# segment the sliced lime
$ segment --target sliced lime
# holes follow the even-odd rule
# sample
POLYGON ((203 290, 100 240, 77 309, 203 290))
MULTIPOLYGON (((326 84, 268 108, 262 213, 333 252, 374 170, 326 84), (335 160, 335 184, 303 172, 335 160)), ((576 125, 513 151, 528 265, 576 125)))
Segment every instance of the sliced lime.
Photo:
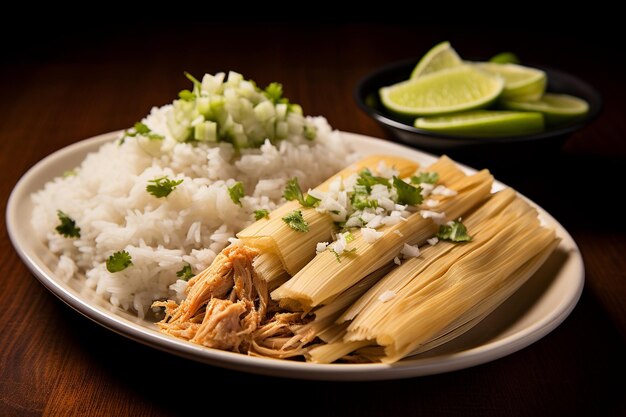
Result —
POLYGON ((533 101, 518 101, 504 100, 502 103, 503 107, 513 110, 530 111, 534 111, 543 113, 547 125, 553 126, 570 122, 583 118, 589 112, 589 105, 585 100, 565 94, 546 93, 539 100, 533 101))
POLYGON ((419 78, 413 79, 380 89, 381 100, 385 107, 396 113, 412 116, 429 115, 437 115, 480 108, 488 105, 496 99, 502 91, 504 83, 501 78, 493 76, 470 65, 461 66, 436 72, 419 78))
POLYGON ((478 110, 467 112, 444 116, 417 118, 414 123, 415 127, 435 132, 461 136, 501 137, 506 136, 515 136, 540 132, 544 129, 543 117, 541 113, 535 112, 501 111, 478 110))
POLYGON ((520 60, 519 59, 514 53, 510 52, 503 52, 496 55, 489 59, 489 63, 490 62, 501 64, 520 64, 520 60))
POLYGON ((442 42, 435 46, 425 54, 414 69, 411 75, 411 78, 416 78, 435 72, 445 69, 457 67, 463 64, 463 62, 456 52, 451 46, 449 42, 442 42))
POLYGON ((537 100, 542 96, 545 91, 547 79, 545 72, 537 69, 526 67, 514 64, 500 64, 499 63, 475 63, 478 67, 495 75, 503 77, 505 81, 505 85, 502 94, 503 99, 520 101, 525 100, 537 100))

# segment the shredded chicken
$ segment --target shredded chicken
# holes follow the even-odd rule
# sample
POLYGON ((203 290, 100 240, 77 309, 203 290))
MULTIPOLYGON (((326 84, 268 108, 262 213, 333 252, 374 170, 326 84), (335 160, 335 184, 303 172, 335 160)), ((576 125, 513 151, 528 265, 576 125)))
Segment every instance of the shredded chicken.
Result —
POLYGON ((153 307, 165 307, 165 318, 157 324, 162 332, 208 347, 260 356, 267 356, 277 358, 287 358, 304 355, 307 350, 305 346, 310 340, 294 333, 309 320, 301 313, 286 312, 279 309, 277 304, 270 299, 266 281, 258 277, 253 268, 253 261, 259 254, 257 250, 241 245, 233 245, 222 251, 208 268, 190 280, 187 289, 187 297, 178 305, 175 301, 154 302, 153 307))

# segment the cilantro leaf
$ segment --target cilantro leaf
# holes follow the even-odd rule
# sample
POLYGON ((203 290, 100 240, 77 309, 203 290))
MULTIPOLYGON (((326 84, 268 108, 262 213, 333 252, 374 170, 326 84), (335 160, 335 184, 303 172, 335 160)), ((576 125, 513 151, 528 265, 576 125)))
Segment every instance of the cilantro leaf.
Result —
POLYGON ((373 186, 377 184, 381 184, 387 186, 389 189, 389 180, 386 178, 374 176, 369 169, 365 169, 358 173, 359 177, 357 180, 357 185, 363 186, 369 195, 373 186))
POLYGON ((55 229, 58 233, 68 238, 80 238, 80 227, 76 227, 76 222, 72 219, 66 214, 60 210, 57 210, 57 216, 61 222, 55 229))
POLYGON ((234 203, 242 207, 241 198, 245 196, 245 191, 242 183, 240 182, 236 182, 233 186, 229 187, 228 188, 228 192, 231 199, 234 203))
POLYGON ((283 193, 283 197, 288 201, 298 200, 303 207, 315 207, 321 200, 310 195, 304 196, 299 185, 297 176, 288 180, 283 193))
POLYGON ((308 223, 304 219, 301 210, 294 210, 286 215, 281 219, 291 228, 296 231, 303 232, 309 232, 309 227, 308 223))
POLYGON ((263 218, 269 218, 269 211, 265 209, 254 210, 255 220, 259 220, 263 218))
POLYGON ((321 200, 308 194, 307 194, 304 200, 304 203, 300 203, 305 207, 314 207, 318 205, 321 200))
POLYGON ((190 264, 186 263, 181 270, 177 271, 176 276, 185 281, 187 281, 194 276, 190 264))
POLYGON ((413 186, 394 176, 393 179, 393 185, 397 192, 399 204, 418 205, 422 203, 423 199, 421 192, 423 188, 413 186))
POLYGON ((471 236, 468 235, 466 226, 462 224, 460 220, 450 222, 450 223, 446 225, 441 225, 437 234, 436 233, 436 237, 440 239, 455 242, 466 242, 472 240, 471 236))
POLYGON ((354 190, 350 195, 350 201, 352 206, 357 210, 362 210, 366 208, 374 208, 378 207, 378 200, 369 200, 370 194, 365 186, 361 185, 355 185, 354 190))
POLYGON ((436 172, 421 172, 416 176, 412 176, 410 180, 412 184, 419 184, 423 183, 434 184, 439 180, 439 174, 436 172))
POLYGON ((138 135, 144 136, 152 140, 163 140, 165 136, 152 132, 148 126, 141 122, 136 122, 131 130, 126 130, 124 133, 124 137, 120 140, 120 144, 123 144, 126 137, 135 137, 138 135))
POLYGON ((297 200, 301 202, 305 200, 304 199, 303 194, 299 185, 297 177, 293 177, 287 181, 287 183, 283 192, 283 197, 288 201, 297 200))
POLYGON ((113 253, 106 261, 106 266, 107 270, 111 273, 119 272, 123 270, 132 265, 132 259, 130 255, 127 251, 123 250, 113 253))
POLYGON ((146 191, 156 197, 159 198, 167 197, 171 192, 175 190, 177 186, 181 184, 183 181, 182 179, 177 181, 168 179, 167 175, 162 177, 147 181, 152 184, 146 186, 146 191))

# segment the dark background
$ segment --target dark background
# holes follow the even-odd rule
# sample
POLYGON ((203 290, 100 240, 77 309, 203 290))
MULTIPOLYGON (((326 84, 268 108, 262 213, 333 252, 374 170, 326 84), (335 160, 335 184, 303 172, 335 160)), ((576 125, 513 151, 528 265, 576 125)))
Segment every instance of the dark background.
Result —
POLYGON ((196 408, 208 414, 223 408, 239 413, 263 410, 296 415, 492 415, 497 416, 626 415, 625 387, 626 295, 626 236, 621 206, 615 201, 623 195, 623 173, 626 162, 625 70, 623 49, 617 39, 623 25, 613 19, 600 20, 591 13, 555 27, 548 21, 507 21, 505 12, 496 24, 482 22, 445 25, 407 16, 387 25, 356 17, 352 23, 291 19, 302 23, 287 25, 271 21, 242 19, 236 24, 194 23, 206 12, 190 9, 184 19, 150 19, 138 12, 105 23, 84 19, 30 19, 28 14, 4 14, 0 37, 0 168, 0 209, 4 213, 8 196, 19 177, 47 154, 82 139, 131 126, 154 106, 168 103, 189 84, 182 74, 185 70, 198 75, 234 69, 263 86, 275 80, 283 83, 286 96, 302 105, 306 114, 323 114, 335 128, 392 139, 356 107, 351 93, 359 79, 377 67, 399 59, 418 57, 439 41, 449 40, 462 57, 488 57, 502 51, 515 51, 525 63, 552 66, 593 83, 603 96, 605 106, 598 120, 572 136, 559 152, 485 163, 497 176, 544 207, 568 229, 580 246, 586 265, 586 284, 581 300, 569 318, 551 334, 524 350, 485 365, 446 374, 398 381, 355 383, 309 382, 248 375, 193 363, 137 344, 100 327, 71 310, 43 288, 20 261, 8 239, 4 222, 0 226, 0 415, 175 415, 196 408), (207 381, 220 385, 210 389, 207 381))

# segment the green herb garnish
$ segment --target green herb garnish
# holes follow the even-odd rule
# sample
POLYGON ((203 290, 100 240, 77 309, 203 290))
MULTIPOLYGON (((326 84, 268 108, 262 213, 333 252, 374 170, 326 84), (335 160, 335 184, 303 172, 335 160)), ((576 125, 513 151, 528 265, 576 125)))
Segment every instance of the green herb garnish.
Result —
POLYGON ((412 184, 418 184, 418 185, 422 183, 435 184, 439 179, 439 174, 436 172, 422 172, 415 176, 412 176, 410 180, 412 184))
POLYGON ((61 223, 54 229, 59 233, 64 236, 68 238, 80 238, 80 227, 77 227, 75 220, 72 219, 66 214, 60 210, 57 210, 57 216, 61 223))
POLYGON ((351 205, 357 210, 362 210, 366 208, 375 208, 379 206, 377 200, 369 200, 370 194, 367 190, 367 187, 363 185, 355 185, 353 193, 351 193, 350 197, 351 205))
POLYGON ((254 210, 255 220, 259 220, 263 218, 269 218, 269 211, 265 209, 254 210))
POLYGON ((183 181, 182 179, 177 181, 168 179, 167 175, 162 177, 147 181, 152 184, 146 186, 146 191, 156 197, 159 198, 167 197, 171 192, 175 190, 177 186, 181 184, 183 181))
POLYGON ((165 136, 152 132, 148 126, 141 122, 138 122, 133 125, 132 131, 127 129, 124 133, 124 137, 120 141, 120 145, 124 143, 125 137, 135 137, 138 135, 144 136, 152 140, 163 140, 165 136))
POLYGON ((440 239, 455 242, 464 242, 471 241, 472 237, 468 235, 466 227, 461 222, 459 218, 459 220, 453 221, 445 225, 441 225, 437 234, 436 233, 436 237, 440 239))
POLYGON ((231 199, 234 203, 242 207, 241 198, 245 196, 245 191, 242 183, 240 182, 236 182, 233 186, 229 187, 228 188, 228 192, 231 199))
POLYGON ((181 270, 177 271, 176 276, 185 281, 187 281, 194 276, 190 264, 186 263, 181 270))
POLYGON ((199 91, 201 88, 202 83, 196 78, 193 75, 186 71, 184 71, 184 73, 185 77, 191 81, 194 85, 194 89, 196 89, 199 91))
MULTIPOLYGON (((348 255, 354 253, 355 253, 357 248, 353 248, 348 250, 344 249, 342 255, 344 254, 348 255)), ((333 249, 329 249, 335 256, 336 259, 338 263, 341 263, 340 255, 333 249)))
POLYGON ((289 201, 297 200, 304 207, 315 207, 321 200, 310 195, 304 196, 299 185, 297 177, 293 177, 287 181, 287 183, 283 195, 284 198, 289 201))
POLYGON ((369 169, 365 169, 358 173, 359 177, 357 180, 357 185, 365 187, 367 194, 371 193, 372 187, 377 184, 384 185, 389 188, 390 186, 389 179, 382 177, 374 176, 369 169))
POLYGON ((132 264, 132 259, 130 255, 127 251, 123 250, 113 253, 106 261, 106 268, 110 273, 114 273, 119 272, 125 269, 132 264))
POLYGON ((422 203, 423 197, 421 193, 422 189, 420 186, 416 187, 409 184, 394 176, 393 179, 393 185, 397 192, 398 200, 398 204, 418 205, 422 203))
POLYGON ((304 232, 309 232, 309 226, 304 219, 301 210, 294 210, 286 215, 281 219, 290 227, 295 231, 304 232))

